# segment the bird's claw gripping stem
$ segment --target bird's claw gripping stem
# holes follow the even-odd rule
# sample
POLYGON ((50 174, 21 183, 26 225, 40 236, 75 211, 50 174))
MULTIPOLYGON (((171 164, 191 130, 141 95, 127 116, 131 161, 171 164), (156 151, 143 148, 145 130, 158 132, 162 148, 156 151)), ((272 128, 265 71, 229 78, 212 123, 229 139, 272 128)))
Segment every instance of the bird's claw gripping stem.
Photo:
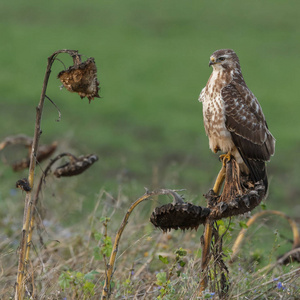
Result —
POLYGON ((230 150, 227 154, 223 154, 219 156, 220 161, 222 161, 224 167, 225 165, 226 167, 226 163, 230 161, 232 158, 232 157, 230 150))

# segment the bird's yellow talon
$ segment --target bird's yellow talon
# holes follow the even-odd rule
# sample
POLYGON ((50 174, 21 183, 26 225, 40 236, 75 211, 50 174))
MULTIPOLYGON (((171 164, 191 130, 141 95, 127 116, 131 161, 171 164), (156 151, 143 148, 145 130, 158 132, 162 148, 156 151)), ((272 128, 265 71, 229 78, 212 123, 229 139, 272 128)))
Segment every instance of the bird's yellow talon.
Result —
POLYGON ((222 161, 224 166, 226 166, 226 163, 230 161, 232 158, 232 156, 230 152, 226 153, 228 154, 223 154, 219 156, 220 161, 222 161))

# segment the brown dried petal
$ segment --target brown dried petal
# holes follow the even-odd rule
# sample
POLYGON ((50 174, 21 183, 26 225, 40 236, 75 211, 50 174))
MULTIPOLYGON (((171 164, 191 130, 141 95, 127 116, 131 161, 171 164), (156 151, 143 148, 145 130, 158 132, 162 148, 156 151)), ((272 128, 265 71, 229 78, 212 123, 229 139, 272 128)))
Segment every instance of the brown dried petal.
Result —
POLYGON ((94 58, 89 58, 84 62, 73 66, 64 71, 61 71, 58 75, 58 77, 68 91, 78 93, 81 98, 87 97, 89 100, 89 102, 94 99, 94 97, 100 98, 99 93, 98 95, 99 89, 99 82, 97 79, 97 70, 94 58))

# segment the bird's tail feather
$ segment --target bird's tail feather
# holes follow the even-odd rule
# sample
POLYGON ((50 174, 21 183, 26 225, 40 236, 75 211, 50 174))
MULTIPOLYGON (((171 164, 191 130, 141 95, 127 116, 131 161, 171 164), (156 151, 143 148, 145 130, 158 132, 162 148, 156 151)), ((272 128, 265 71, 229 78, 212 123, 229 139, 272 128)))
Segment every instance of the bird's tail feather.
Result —
POLYGON ((264 161, 249 159, 245 158, 241 152, 242 151, 239 151, 240 155, 241 155, 244 162, 248 168, 250 172, 250 176, 254 183, 262 180, 265 187, 265 194, 267 194, 268 188, 268 180, 267 175, 266 164, 264 161))
POLYGON ((248 166, 250 173, 251 179, 255 182, 262 180, 264 184, 265 188, 265 193, 267 193, 268 187, 268 180, 267 175, 266 164, 264 161, 260 161, 248 160, 248 166))

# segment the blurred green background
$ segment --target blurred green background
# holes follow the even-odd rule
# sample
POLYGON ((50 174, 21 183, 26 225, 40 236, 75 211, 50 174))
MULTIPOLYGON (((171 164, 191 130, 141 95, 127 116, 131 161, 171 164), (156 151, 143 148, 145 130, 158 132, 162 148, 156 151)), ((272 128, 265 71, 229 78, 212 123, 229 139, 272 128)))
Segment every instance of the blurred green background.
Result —
MULTIPOLYGON (((33 135, 35 118, 35 107, 38 103, 48 57, 57 49, 75 49, 88 57, 94 57, 97 65, 101 99, 96 99, 89 105, 87 99, 81 100, 78 95, 61 90, 57 74, 65 67, 59 62, 54 63, 47 94, 62 111, 62 119, 57 123, 58 114, 53 105, 47 100, 43 114, 41 143, 59 142, 58 153, 68 150, 77 155, 93 153, 99 155, 99 161, 81 177, 61 179, 54 191, 62 194, 63 202, 69 206, 80 198, 84 200, 86 211, 92 210, 97 193, 102 187, 116 196, 121 188, 132 201, 143 193, 143 187, 186 188, 187 199, 204 206, 203 194, 211 187, 220 167, 218 156, 210 152, 202 121, 202 106, 197 99, 211 72, 208 66, 209 57, 213 51, 223 48, 233 48, 239 56, 244 76, 247 84, 260 101, 271 131, 277 140, 276 153, 269 165, 270 188, 267 207, 282 210, 297 218, 300 214, 300 182, 299 178, 300 120, 299 82, 300 56, 300 2, 275 0, 255 1, 144 0, 76 1, 24 1, 17 0, 0 2, 0 67, 0 120, 1 124, 0 139, 19 133, 33 135)), ((2 162, 0 170, 2 203, 21 202, 20 194, 12 193, 16 180, 27 176, 27 171, 16 175, 2 162)), ((60 59, 68 66, 72 63, 68 55, 60 55, 60 59)), ((11 160, 16 159, 14 152, 10 152, 11 160)))

